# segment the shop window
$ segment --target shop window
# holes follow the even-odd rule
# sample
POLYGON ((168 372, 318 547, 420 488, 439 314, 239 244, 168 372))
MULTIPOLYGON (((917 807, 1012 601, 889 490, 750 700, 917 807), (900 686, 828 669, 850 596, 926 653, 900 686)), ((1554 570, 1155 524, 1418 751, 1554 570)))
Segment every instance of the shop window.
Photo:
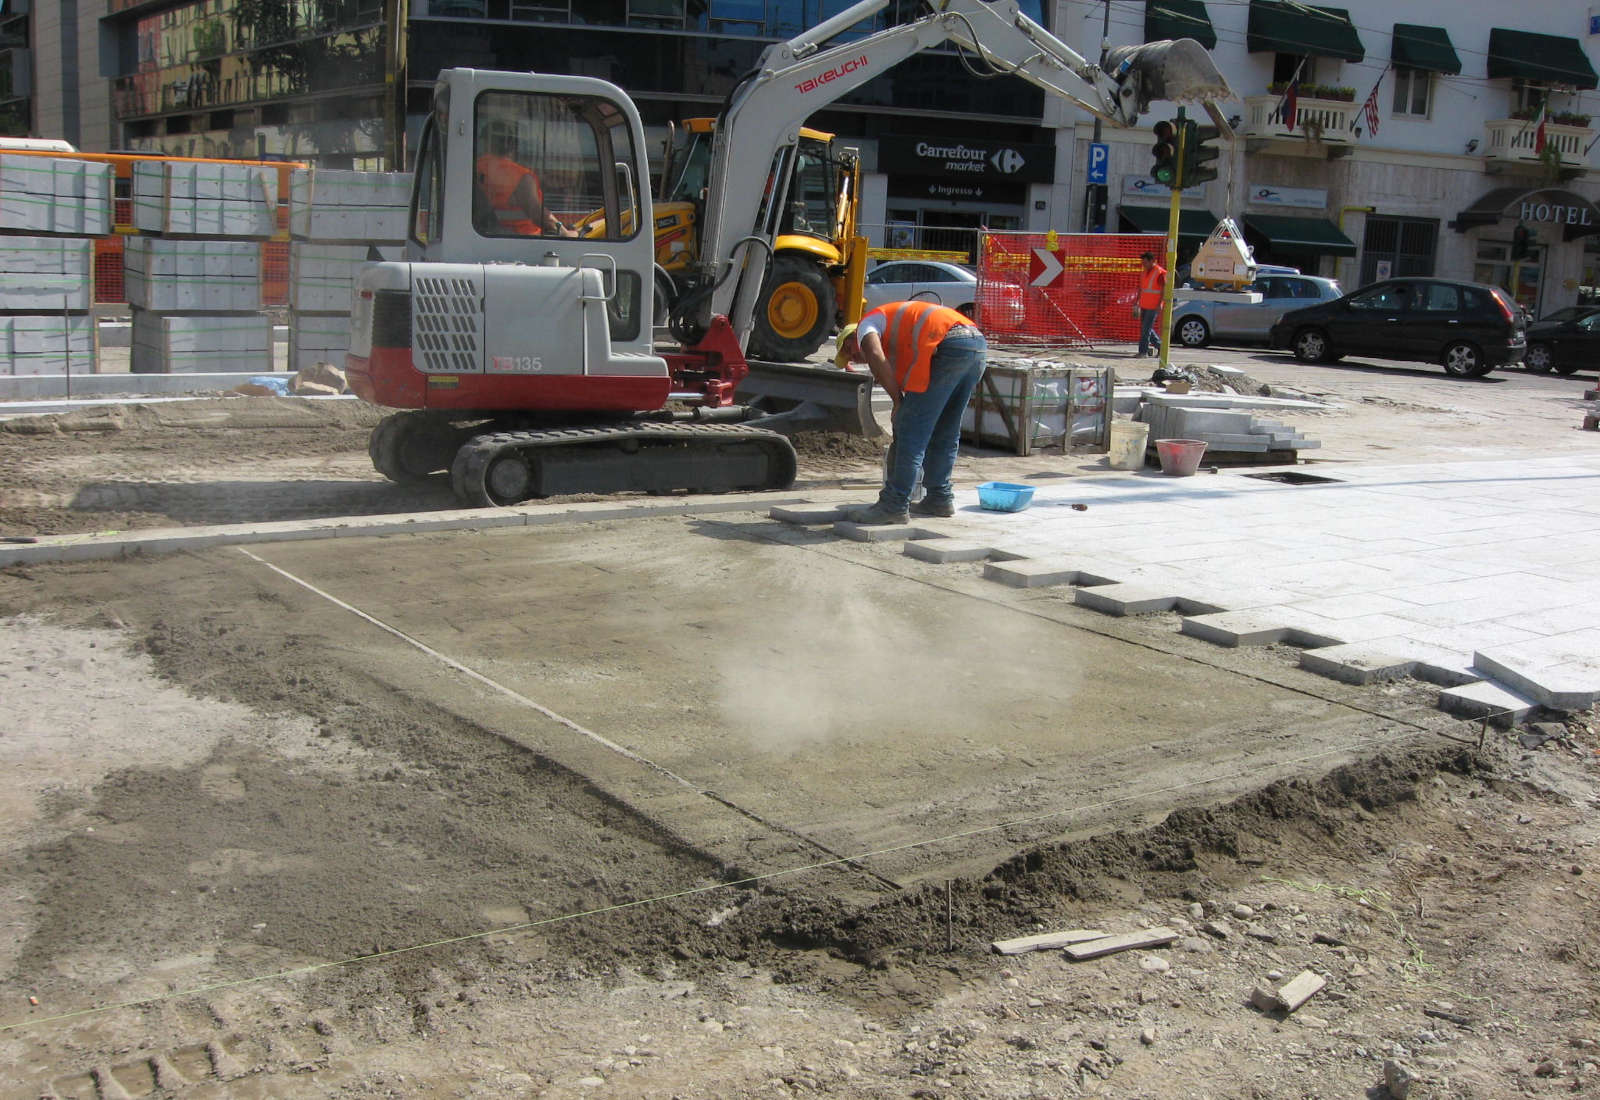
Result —
POLYGON ((1585 239, 1581 262, 1582 275, 1578 287, 1576 305, 1600 305, 1600 238, 1591 236, 1585 239))
POLYGON ((1393 115, 1427 118, 1431 112, 1432 72, 1400 66, 1396 66, 1394 73, 1394 89, 1392 111, 1393 115))

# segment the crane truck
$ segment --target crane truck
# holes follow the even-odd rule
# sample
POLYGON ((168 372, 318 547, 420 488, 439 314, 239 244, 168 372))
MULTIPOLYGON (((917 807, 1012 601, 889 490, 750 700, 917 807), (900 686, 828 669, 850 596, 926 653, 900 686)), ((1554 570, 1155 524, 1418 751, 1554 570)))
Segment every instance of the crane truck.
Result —
POLYGON ((1092 64, 1020 12, 1016 0, 934 0, 921 17, 833 45, 832 40, 885 8, 890 0, 863 0, 799 36, 770 46, 730 95, 715 126, 698 258, 682 279, 669 323, 674 342, 654 345, 655 244, 643 129, 636 106, 621 88, 597 78, 456 68, 441 71, 417 150, 406 260, 364 264, 354 287, 348 372, 351 388, 368 402, 396 410, 373 429, 368 451, 378 472, 403 483, 448 470, 454 493, 468 506, 501 506, 543 496, 577 493, 763 490, 792 485, 797 459, 787 436, 818 387, 852 386, 860 399, 871 380, 826 368, 751 365, 744 357, 776 237, 783 222, 804 119, 918 52, 952 42, 975 71, 1019 76, 1117 126, 1131 127, 1153 99, 1196 101, 1228 132, 1217 102, 1233 95, 1202 45, 1187 39, 1113 48, 1092 64), (508 134, 564 207, 602 211, 606 230, 599 236, 522 235, 472 214, 475 164, 508 134), (787 396, 783 412, 765 400, 736 404, 735 394, 757 381, 760 394, 787 396))

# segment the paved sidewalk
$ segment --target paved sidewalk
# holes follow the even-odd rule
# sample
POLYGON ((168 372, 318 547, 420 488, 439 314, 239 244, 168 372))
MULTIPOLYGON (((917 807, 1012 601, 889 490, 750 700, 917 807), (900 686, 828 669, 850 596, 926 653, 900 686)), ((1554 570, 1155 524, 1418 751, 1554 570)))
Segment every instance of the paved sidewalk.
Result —
MULTIPOLYGON (((1317 468, 1334 481, 1295 485, 1251 475, 1281 476, 1284 471, 1230 471, 1178 479, 1150 471, 1039 482, 1030 509, 1016 514, 980 510, 975 489, 957 493, 957 517, 891 529, 835 524, 840 535, 857 538, 911 537, 907 552, 930 561, 987 559, 986 576, 1012 585, 1077 584, 1076 602, 1114 615, 1173 609, 1183 614, 1183 631, 1226 645, 1290 643, 1305 646, 1302 665, 1353 683, 1411 674, 1446 685, 1440 704, 1466 714, 1525 713, 1535 704, 1578 710, 1600 700, 1600 454, 1595 457, 1317 468)), ((827 510, 774 509, 775 517, 814 524, 833 520, 827 510)))

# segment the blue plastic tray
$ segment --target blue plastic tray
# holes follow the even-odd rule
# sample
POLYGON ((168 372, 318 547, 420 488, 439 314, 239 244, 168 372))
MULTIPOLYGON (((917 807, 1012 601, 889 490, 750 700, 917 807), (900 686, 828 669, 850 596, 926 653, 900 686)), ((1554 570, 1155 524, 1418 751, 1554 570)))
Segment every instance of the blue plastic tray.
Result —
POLYGON ((999 482, 985 482, 978 486, 980 506, 986 510, 1006 512, 1017 512, 1025 509, 1030 505, 1035 489, 1033 485, 999 482))

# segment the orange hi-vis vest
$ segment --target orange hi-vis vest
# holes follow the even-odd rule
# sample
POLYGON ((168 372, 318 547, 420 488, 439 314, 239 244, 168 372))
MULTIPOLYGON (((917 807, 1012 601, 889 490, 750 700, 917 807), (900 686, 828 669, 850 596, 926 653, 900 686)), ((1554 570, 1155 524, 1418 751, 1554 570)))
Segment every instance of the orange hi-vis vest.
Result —
POLYGON ((923 301, 909 301, 887 304, 869 312, 883 314, 887 320, 883 340, 887 357, 903 392, 924 393, 929 387, 931 361, 938 346, 951 329, 972 324, 970 319, 955 309, 923 301))
POLYGON ((491 207, 500 232, 507 235, 524 236, 542 235, 543 229, 529 218, 524 210, 512 204, 512 197, 524 177, 532 177, 532 185, 542 207, 543 200, 542 188, 535 173, 511 159, 489 153, 477 159, 476 168, 481 187, 491 207))
POLYGON ((1166 271, 1158 264, 1154 264, 1149 271, 1143 273, 1138 303, 1140 309, 1162 309, 1163 287, 1166 271))

